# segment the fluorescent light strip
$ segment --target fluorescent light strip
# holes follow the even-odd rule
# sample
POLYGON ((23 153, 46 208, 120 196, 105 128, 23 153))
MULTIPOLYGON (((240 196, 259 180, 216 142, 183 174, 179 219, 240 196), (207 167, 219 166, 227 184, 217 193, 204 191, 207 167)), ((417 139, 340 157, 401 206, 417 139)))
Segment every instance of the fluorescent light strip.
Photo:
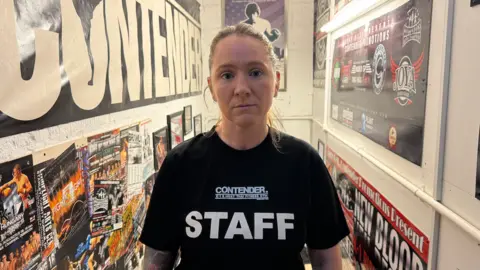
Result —
POLYGON ((385 0, 354 0, 348 4, 339 11, 331 21, 323 26, 320 30, 322 32, 329 33, 335 30, 349 22, 353 19, 362 15, 375 5, 380 2, 385 2, 385 0))

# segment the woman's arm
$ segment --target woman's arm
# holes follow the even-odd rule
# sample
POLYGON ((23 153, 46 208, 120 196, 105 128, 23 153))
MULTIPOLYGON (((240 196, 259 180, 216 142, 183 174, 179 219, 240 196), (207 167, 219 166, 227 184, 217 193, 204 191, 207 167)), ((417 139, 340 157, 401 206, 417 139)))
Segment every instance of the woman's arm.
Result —
POLYGON ((340 250, 339 245, 335 245, 334 247, 327 249, 308 249, 309 256, 312 267, 312 270, 342 270, 342 262, 340 250))
POLYGON ((167 251, 162 251, 156 250, 147 246, 145 246, 146 250, 145 252, 145 256, 143 264, 143 269, 146 270, 171 270, 173 269, 176 257, 176 256, 177 255, 167 251))

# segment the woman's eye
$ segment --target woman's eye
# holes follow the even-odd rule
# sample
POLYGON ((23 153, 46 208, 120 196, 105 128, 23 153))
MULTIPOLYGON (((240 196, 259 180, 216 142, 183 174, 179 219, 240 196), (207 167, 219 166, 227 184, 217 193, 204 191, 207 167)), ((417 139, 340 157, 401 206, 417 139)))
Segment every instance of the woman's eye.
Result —
POLYGON ((250 72, 250 76, 258 77, 259 76, 263 74, 262 71, 258 70, 253 70, 250 72))
POLYGON ((221 78, 224 79, 228 80, 232 78, 233 78, 233 74, 229 73, 230 72, 226 72, 221 74, 221 78))

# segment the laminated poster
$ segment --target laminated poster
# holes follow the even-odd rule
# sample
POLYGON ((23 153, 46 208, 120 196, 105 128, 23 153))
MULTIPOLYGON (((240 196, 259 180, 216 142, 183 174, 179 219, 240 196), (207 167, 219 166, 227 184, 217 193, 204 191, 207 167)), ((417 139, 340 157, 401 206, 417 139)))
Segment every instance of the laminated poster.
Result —
POLYGON ((355 269, 377 269, 381 270, 396 269, 409 269, 426 270, 428 266, 429 238, 418 228, 374 187, 331 149, 327 147, 326 165, 332 177, 351 233, 341 243, 342 257, 348 260, 355 269))

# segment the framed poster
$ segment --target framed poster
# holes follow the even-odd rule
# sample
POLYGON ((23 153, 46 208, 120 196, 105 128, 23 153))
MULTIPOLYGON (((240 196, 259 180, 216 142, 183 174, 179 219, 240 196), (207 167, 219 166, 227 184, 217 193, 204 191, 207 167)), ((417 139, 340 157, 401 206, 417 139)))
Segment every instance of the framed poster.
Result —
POLYGON ((421 165, 422 157, 429 58, 432 1, 410 1, 389 12, 370 21, 368 27, 362 26, 336 39, 334 43, 334 48, 331 83, 331 110, 330 117, 334 120, 363 135, 389 150, 417 165, 421 165))
POLYGON ((167 125, 169 134, 168 139, 168 147, 167 151, 172 149, 179 144, 184 141, 184 134, 183 119, 184 111, 180 111, 167 116, 167 125))
POLYGON ((476 193, 476 198, 480 200, 480 128, 479 131, 479 136, 477 150, 477 162, 476 179, 476 190, 475 195, 476 193))
POLYGON ((154 168, 157 173, 160 168, 168 152, 168 143, 169 139, 168 132, 168 127, 164 127, 152 133, 153 141, 153 146, 155 155, 154 156, 154 168))
POLYGON ((189 134, 192 130, 192 106, 190 105, 186 106, 185 106, 183 111, 184 115, 183 116, 184 134, 185 135, 189 134))
POLYGON ((273 45, 274 51, 278 59, 277 67, 280 74, 280 87, 279 91, 286 91, 286 74, 285 70, 286 50, 286 46, 287 42, 286 37, 286 27, 285 23, 286 19, 285 12, 285 0, 262 0, 250 1, 224 0, 225 18, 224 25, 226 26, 235 25, 239 23, 245 23, 251 25, 257 30, 265 35, 273 45))
POLYGON ((314 0, 314 16, 315 20, 314 25, 314 41, 313 64, 313 87, 325 89, 326 71, 326 64, 327 42, 327 33, 319 31, 322 27, 330 21, 330 15, 329 0, 314 0))
POLYGON ((194 117, 194 134, 195 136, 201 133, 202 133, 202 116, 203 115, 199 114, 194 117))
POLYGON ((319 139, 318 139, 317 146, 317 150, 319 154, 322 159, 323 161, 324 159, 325 150, 324 143, 319 139))

